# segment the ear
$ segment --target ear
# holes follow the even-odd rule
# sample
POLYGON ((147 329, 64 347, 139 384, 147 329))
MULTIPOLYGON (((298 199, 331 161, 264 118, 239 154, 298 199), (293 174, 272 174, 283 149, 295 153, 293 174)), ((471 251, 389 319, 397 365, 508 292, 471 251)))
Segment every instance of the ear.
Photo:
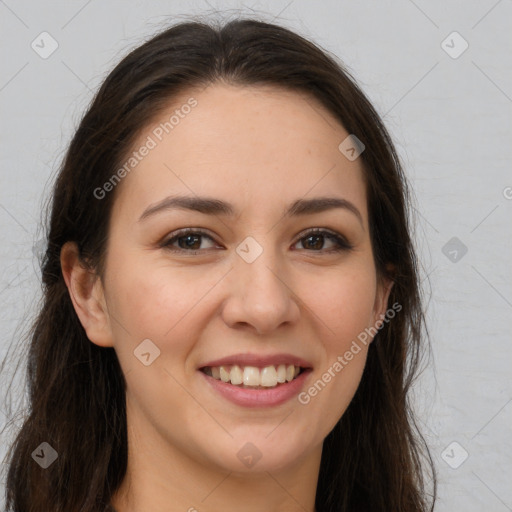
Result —
POLYGON ((89 268, 80 258, 79 252, 76 242, 66 242, 61 249, 60 259, 63 276, 76 313, 90 340, 97 345, 104 347, 113 347, 112 336, 103 287, 101 280, 94 270, 89 268))
POLYGON ((379 277, 377 287, 373 313, 373 324, 376 328, 380 328, 386 315, 386 311, 388 310, 388 301, 391 290, 394 284, 394 280, 388 277, 379 277))

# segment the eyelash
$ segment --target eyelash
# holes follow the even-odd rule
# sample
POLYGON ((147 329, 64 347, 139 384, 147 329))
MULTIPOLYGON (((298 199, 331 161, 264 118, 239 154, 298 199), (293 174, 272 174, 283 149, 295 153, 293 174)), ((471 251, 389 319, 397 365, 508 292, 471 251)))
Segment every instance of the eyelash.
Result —
MULTIPOLYGON (((322 249, 318 250, 313 250, 303 249, 309 252, 328 253, 337 253, 353 249, 353 246, 342 236, 334 232, 319 228, 315 228, 307 231, 297 240, 294 245, 310 236, 318 236, 320 235, 333 241, 338 246, 334 248, 326 250, 322 249)), ((173 248, 171 244, 179 239, 191 235, 199 235, 214 241, 210 235, 201 229, 184 228, 174 233, 172 237, 168 239, 161 244, 162 247, 172 252, 181 253, 189 253, 193 255, 197 254, 203 250, 189 250, 181 248, 173 248)))

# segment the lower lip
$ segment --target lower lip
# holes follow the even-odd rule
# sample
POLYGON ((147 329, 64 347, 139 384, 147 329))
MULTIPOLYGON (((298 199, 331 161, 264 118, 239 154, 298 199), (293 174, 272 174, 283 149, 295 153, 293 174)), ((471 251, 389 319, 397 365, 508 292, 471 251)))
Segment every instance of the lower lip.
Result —
POLYGON ((268 389, 256 389, 244 388, 233 385, 211 377, 200 371, 200 372, 211 387, 225 398, 238 405, 246 407, 265 407, 276 406, 284 403, 299 394, 304 385, 305 380, 311 371, 309 369, 302 372, 298 377, 291 381, 268 389))

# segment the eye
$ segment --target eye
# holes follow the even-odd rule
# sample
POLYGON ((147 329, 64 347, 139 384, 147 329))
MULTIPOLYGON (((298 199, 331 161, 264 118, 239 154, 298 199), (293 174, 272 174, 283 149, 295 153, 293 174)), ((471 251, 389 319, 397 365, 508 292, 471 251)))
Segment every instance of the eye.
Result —
POLYGON ((342 236, 334 232, 327 231, 319 228, 316 228, 304 233, 297 243, 302 243, 303 249, 313 248, 313 252, 340 252, 349 250, 353 248, 351 244, 342 236), (326 250, 323 248, 325 239, 327 239, 334 243, 334 248, 328 249, 326 250))
POLYGON ((177 231, 173 236, 162 243, 162 247, 167 248, 175 252, 183 252, 185 251, 194 253, 200 249, 201 249, 201 239, 206 238, 213 241, 212 237, 205 232, 199 229, 192 229, 188 228, 177 231), (178 242, 178 247, 174 246, 175 242, 178 242))
MULTIPOLYGON (((303 249, 315 252, 338 252, 350 250, 354 247, 340 234, 322 229, 316 228, 305 232, 295 245, 302 243, 303 249), (325 240, 329 240, 335 246, 329 249, 324 249, 325 240)), ((202 239, 205 238, 213 242, 213 238, 201 229, 185 228, 176 232, 168 239, 163 242, 161 246, 174 252, 186 252, 195 254, 202 249, 209 249, 201 246, 202 239)))

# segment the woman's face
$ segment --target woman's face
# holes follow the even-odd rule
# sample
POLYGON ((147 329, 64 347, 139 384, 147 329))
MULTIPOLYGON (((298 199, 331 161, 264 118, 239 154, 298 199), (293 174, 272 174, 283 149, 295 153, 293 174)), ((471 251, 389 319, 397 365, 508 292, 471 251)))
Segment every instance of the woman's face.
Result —
POLYGON ((141 134, 133 149, 136 153, 116 189, 102 289, 108 317, 108 344, 114 346, 126 379, 128 425, 146 449, 206 467, 235 472, 272 471, 319 459, 322 442, 343 414, 356 391, 365 363, 367 348, 357 337, 376 324, 386 308, 388 288, 378 282, 371 246, 361 158, 347 158, 338 147, 349 135, 324 108, 311 98, 273 88, 216 85, 181 96, 141 134), (336 206, 314 201, 328 198, 340 202, 336 206))

